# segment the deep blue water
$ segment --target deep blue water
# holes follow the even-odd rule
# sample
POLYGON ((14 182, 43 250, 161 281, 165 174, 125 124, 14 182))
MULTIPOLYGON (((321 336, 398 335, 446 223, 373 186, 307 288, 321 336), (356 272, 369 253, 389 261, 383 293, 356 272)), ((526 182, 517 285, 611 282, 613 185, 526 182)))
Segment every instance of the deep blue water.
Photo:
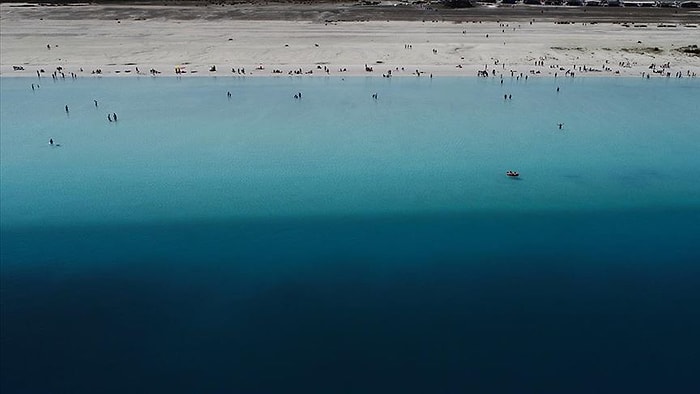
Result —
POLYGON ((178 80, 164 78, 43 82, 40 93, 30 91, 25 80, 3 79, 0 118, 0 282, 1 308, 0 387, 3 393, 154 392, 245 393, 403 393, 694 393, 700 391, 700 189, 686 171, 699 166, 700 128, 691 116, 700 87, 696 81, 636 80, 532 80, 525 84, 472 79, 401 80, 365 79, 216 79, 178 80), (502 171, 513 167, 524 174, 519 182, 505 178, 502 171), (105 111, 120 112, 119 125, 107 123, 105 111), (503 102, 502 91, 516 92, 513 103, 503 102), (569 97, 549 95, 557 83, 569 97), (565 133, 558 132, 552 118, 565 122, 565 133), (50 136, 62 143, 60 148, 45 146, 50 136), (234 103, 225 99, 226 90, 235 92, 234 103), (303 90, 303 103, 289 96, 303 90), (72 103, 69 117, 62 110, 66 101, 72 103), (379 90, 379 103, 366 99, 379 90), (101 109, 92 108, 95 95, 101 109))

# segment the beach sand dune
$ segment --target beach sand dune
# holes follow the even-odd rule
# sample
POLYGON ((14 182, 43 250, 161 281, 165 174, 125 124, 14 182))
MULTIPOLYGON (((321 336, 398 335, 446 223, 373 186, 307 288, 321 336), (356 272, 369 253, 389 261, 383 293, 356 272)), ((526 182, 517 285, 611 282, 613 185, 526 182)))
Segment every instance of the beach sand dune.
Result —
POLYGON ((31 6, 4 3, 0 6, 1 76, 34 76, 43 68, 47 77, 59 66, 64 73, 91 75, 96 71, 108 76, 146 74, 152 70, 167 75, 227 75, 250 75, 267 76, 275 74, 332 75, 416 75, 417 70, 423 75, 476 76, 480 70, 489 70, 491 76, 617 75, 686 76, 700 73, 700 57, 692 46, 700 44, 700 27, 690 22, 699 18, 692 10, 664 9, 613 10, 600 8, 542 7, 481 7, 464 10, 430 9, 421 6, 365 7, 344 3, 196 6, 115 5, 31 6))

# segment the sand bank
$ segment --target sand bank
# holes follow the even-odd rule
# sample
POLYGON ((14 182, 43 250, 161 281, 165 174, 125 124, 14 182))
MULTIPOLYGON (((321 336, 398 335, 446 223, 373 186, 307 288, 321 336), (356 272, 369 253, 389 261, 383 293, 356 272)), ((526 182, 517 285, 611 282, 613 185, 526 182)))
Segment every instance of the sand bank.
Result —
MULTIPOLYGON (((117 6, 93 5, 57 7, 20 7, 10 4, 0 4, 0 76, 37 76, 37 71, 49 79, 59 66, 67 78, 97 75, 108 76, 150 75, 154 69, 160 75, 215 75, 219 76, 326 75, 374 75, 411 76, 420 75, 449 76, 476 76, 481 69, 500 76, 566 76, 641 76, 650 72, 652 77, 700 74, 700 55, 687 52, 689 46, 700 44, 700 28, 683 16, 656 23, 597 22, 598 18, 568 16, 566 20, 556 17, 532 18, 531 9, 517 17, 510 14, 509 20, 494 20, 492 16, 470 20, 444 18, 405 20, 405 12, 387 20, 342 21, 336 13, 315 13, 307 19, 291 12, 289 20, 260 18, 280 14, 274 12, 245 14, 246 6, 201 7, 117 6)), ((286 5, 288 10, 298 12, 299 6, 286 5)), ((335 10, 342 10, 343 5, 328 5, 335 10)))

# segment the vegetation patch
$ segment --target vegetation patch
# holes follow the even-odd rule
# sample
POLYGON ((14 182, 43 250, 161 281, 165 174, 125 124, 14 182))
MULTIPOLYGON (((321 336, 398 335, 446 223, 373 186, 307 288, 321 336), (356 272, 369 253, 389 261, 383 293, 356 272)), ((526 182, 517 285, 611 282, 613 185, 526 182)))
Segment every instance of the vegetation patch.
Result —
POLYGON ((663 52, 664 51, 657 47, 647 47, 643 48, 622 48, 621 51, 628 52, 628 53, 645 54, 649 53, 650 54, 659 54, 663 52))
POLYGON ((688 45, 688 46, 677 48, 676 50, 683 53, 694 56, 700 56, 700 47, 697 46, 699 45, 688 45))
POLYGON ((567 47, 553 46, 555 47, 550 47, 551 49, 556 50, 569 50, 584 51, 585 49, 586 48, 578 47, 567 47))

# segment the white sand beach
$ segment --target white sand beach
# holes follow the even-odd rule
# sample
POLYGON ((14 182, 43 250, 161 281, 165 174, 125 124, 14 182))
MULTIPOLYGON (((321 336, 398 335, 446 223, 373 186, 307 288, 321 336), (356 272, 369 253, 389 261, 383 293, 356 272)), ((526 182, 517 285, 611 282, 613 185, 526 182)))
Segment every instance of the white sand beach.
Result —
POLYGON ((0 7, 0 76, 36 76, 41 69, 48 78, 59 66, 65 75, 86 76, 120 76, 149 75, 153 69, 161 75, 210 75, 229 76, 234 75, 263 76, 296 74, 309 75, 370 75, 415 76, 417 71, 433 76, 476 76, 480 70, 488 70, 493 75, 564 76, 643 76, 691 76, 700 74, 700 55, 683 52, 683 48, 700 44, 700 27, 687 21, 650 23, 577 21, 531 18, 529 14, 510 20, 413 20, 327 21, 315 19, 272 20, 214 17, 206 7, 179 7, 186 18, 168 18, 173 6, 116 6, 94 5, 51 7, 19 7, 15 4, 2 3, 0 7))

